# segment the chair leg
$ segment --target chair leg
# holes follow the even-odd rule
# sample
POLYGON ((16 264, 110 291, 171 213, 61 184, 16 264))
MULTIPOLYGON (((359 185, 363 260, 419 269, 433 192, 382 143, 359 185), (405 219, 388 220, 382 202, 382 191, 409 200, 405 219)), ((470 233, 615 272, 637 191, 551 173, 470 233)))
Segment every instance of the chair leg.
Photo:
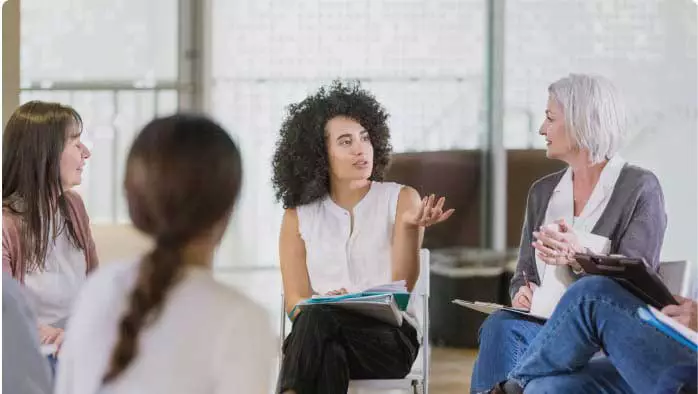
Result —
POLYGON ((427 394, 427 390, 425 384, 427 383, 423 380, 419 381, 420 380, 414 380, 412 386, 412 390, 413 394, 427 394))

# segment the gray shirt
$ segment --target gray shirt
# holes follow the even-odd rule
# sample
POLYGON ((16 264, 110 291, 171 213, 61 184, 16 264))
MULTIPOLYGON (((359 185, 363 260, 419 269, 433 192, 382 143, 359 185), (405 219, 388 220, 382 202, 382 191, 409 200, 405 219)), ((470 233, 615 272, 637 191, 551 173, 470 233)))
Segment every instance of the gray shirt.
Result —
MULTIPOLYGON (((602 214, 591 232, 608 238, 611 242, 610 254, 620 254, 630 257, 642 257, 656 272, 659 265, 659 258, 667 221, 662 190, 658 180, 652 172, 633 165, 626 164, 619 175, 609 201, 602 214)), ((535 256, 535 249, 531 246, 533 233, 543 224, 548 204, 552 194, 567 169, 546 176, 536 181, 529 190, 516 271, 510 283, 510 294, 512 298, 525 281, 522 272, 525 271, 530 281, 540 284, 540 277, 537 271, 535 256)))
POLYGON ((2 367, 2 392, 14 394, 51 394, 52 386, 51 377, 47 358, 40 354, 37 322, 27 305, 18 282, 5 272, 3 272, 2 293, 2 345, 3 358, 2 367))

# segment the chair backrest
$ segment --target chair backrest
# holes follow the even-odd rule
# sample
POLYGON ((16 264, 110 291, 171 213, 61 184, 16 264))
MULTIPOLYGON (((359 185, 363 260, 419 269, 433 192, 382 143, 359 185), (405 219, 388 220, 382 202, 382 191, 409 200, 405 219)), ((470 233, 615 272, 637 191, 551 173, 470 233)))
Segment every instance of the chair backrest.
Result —
POLYGON ((411 306, 411 310, 415 315, 422 328, 424 327, 426 322, 423 321, 424 313, 424 305, 425 295, 427 299, 430 294, 430 253, 428 249, 421 249, 419 255, 420 259, 420 272, 419 277, 412 292, 410 300, 411 306))
POLYGON ((420 249, 420 275, 417 286, 421 285, 420 291, 424 294, 430 295, 430 251, 427 249, 420 249))
POLYGON ((691 282, 690 284, 691 275, 690 270, 690 265, 688 261, 667 261, 665 262, 660 262, 659 269, 659 274, 661 277, 664 284, 665 284, 672 294, 677 294, 685 297, 689 295, 691 282))
POLYGON ((417 319, 419 324, 422 337, 422 343, 421 348, 413 368, 417 366, 425 383, 428 375, 430 357, 429 338, 429 307, 430 285, 430 251, 427 249, 420 249, 420 273, 419 278, 412 293, 411 300, 415 305, 412 311, 417 319))

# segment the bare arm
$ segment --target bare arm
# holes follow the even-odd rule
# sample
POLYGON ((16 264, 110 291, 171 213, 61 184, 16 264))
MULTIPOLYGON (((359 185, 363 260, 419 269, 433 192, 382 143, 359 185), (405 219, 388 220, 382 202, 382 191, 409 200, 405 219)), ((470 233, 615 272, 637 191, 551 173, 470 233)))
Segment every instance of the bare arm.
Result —
POLYGON ((403 218, 407 212, 418 210, 422 202, 418 193, 414 188, 405 185, 399 193, 392 244, 392 274, 393 280, 406 280, 408 290, 411 291, 414 287, 416 283, 420 272, 419 251, 423 242, 424 228, 425 227, 404 222, 403 218))
POLYGON ((291 313, 295 305, 304 299, 311 297, 312 293, 306 263, 306 251, 304 242, 300 235, 298 224, 298 217, 295 209, 287 209, 284 214, 282 222, 279 243, 280 265, 282 277, 285 300, 285 309, 287 314, 291 313))

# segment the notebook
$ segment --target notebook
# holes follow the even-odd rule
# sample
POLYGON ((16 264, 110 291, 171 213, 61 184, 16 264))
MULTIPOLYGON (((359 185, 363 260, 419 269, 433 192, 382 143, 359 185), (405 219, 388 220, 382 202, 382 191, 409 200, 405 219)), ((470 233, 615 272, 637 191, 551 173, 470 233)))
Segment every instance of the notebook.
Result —
POLYGON ((637 312, 640 319, 646 322, 682 344, 688 347, 694 351, 698 351, 698 333, 683 325, 674 320, 652 306, 648 305, 647 307, 640 307, 637 312))
POLYGON ((483 302, 477 301, 474 302, 461 300, 459 299, 453 299, 452 303, 487 314, 488 315, 500 310, 504 310, 526 316, 539 320, 543 322, 548 318, 538 315, 537 315, 525 310, 494 303, 483 302))
POLYGON ((374 318, 395 326, 401 326, 403 319, 402 311, 405 311, 409 302, 410 294, 406 288, 406 282, 403 280, 370 288, 363 291, 339 295, 330 296, 326 295, 316 295, 299 303, 298 306, 301 311, 316 305, 331 305, 354 311, 374 318))

